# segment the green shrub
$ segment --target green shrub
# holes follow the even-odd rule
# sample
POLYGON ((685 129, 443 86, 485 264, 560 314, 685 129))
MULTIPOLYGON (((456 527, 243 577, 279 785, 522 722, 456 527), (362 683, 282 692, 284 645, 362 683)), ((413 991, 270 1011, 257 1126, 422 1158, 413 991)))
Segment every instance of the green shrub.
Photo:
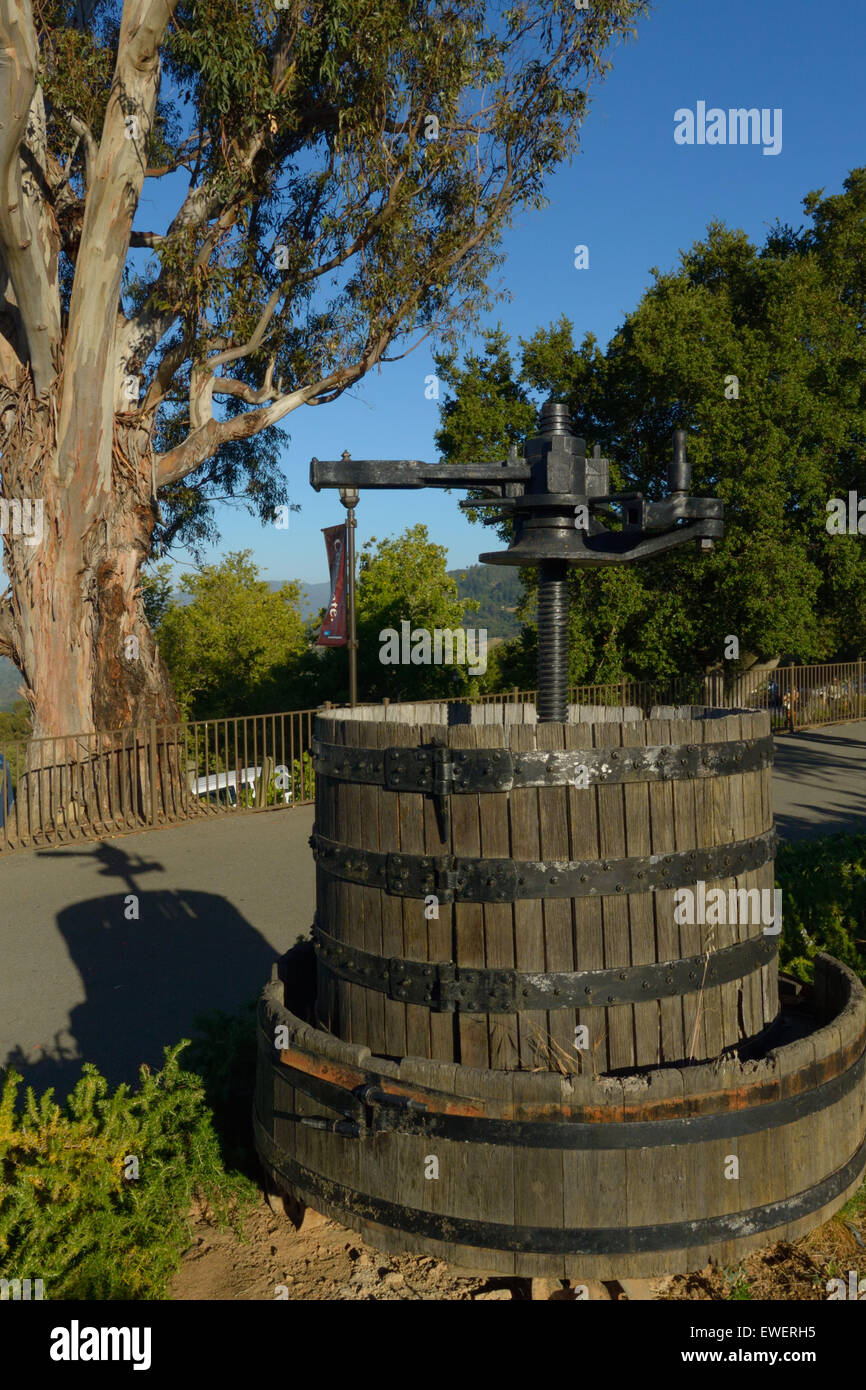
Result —
POLYGON ((730 1268, 723 1270, 723 1277, 729 1301, 751 1301, 751 1291, 744 1267, 740 1266, 736 1269, 730 1268))
POLYGON ((224 1165, 243 1171, 253 1179, 260 1180, 261 1172, 253 1146, 252 1121, 253 1091, 257 1057, 256 1014, 258 1001, 254 997, 230 1014, 216 1010, 195 1018, 196 1034, 188 1055, 188 1065, 201 1077, 206 1102, 213 1115, 214 1128, 219 1138, 224 1165))
POLYGON ((189 1214, 195 1197, 203 1198, 214 1220, 242 1232, 242 1220, 253 1199, 254 1187, 239 1174, 225 1172, 201 1078, 180 1068, 178 1057, 186 1042, 165 1049, 164 1067, 155 1074, 142 1065, 138 1091, 121 1084, 114 1092, 91 1063, 61 1108, 49 1090, 39 1101, 28 1086, 22 1109, 17 1108, 21 1076, 8 1071, 0 1095, 0 1277, 42 1279, 49 1299, 159 1299, 167 1296, 168 1285, 190 1240, 189 1214), (130 1156, 138 1159, 138 1179, 131 1176, 130 1156))
POLYGON ((292 765, 292 795, 294 800, 312 800, 315 796, 315 774, 314 765, 309 751, 304 751, 300 760, 295 758, 292 765))
POLYGON ((783 926, 781 948, 781 967, 802 980, 812 980, 814 955, 824 950, 852 968, 862 977, 866 977, 866 834, 837 834, 815 840, 781 844, 776 859, 776 886, 782 888, 783 926))

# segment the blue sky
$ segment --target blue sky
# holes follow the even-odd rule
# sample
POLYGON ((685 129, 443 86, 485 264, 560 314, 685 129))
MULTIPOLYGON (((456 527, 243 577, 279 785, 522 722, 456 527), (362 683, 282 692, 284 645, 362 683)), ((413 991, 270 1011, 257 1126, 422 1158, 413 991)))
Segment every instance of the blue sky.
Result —
MULTIPOLYGON (((838 193, 848 170, 866 161, 863 60, 866 49, 866 7, 861 0, 732 0, 659 0, 651 17, 640 26, 636 40, 613 51, 613 71, 596 92, 582 133, 582 154, 548 181, 549 208, 525 214, 504 240, 505 262, 499 273, 513 298, 493 312, 515 339, 566 314, 574 322, 577 339, 590 329, 604 345, 650 283, 650 266, 669 268, 715 218, 761 241, 776 218, 801 225, 803 195, 816 187, 838 193), (777 155, 764 155, 760 146, 681 146, 674 142, 674 111, 701 101, 712 107, 782 108, 782 149, 777 155), (582 243, 589 247, 589 269, 574 269, 574 247, 582 243)), ((221 542, 207 558, 248 547, 265 578, 321 582, 328 577, 321 528, 344 519, 335 493, 313 493, 308 480, 310 457, 336 458, 347 448, 354 457, 435 458, 434 433, 439 423, 438 404, 425 398, 425 378, 433 369, 429 343, 401 362, 386 365, 333 405, 296 410, 285 422, 292 439, 282 459, 292 501, 301 504, 287 531, 261 525, 233 507, 218 507, 221 542)), ((491 548, 490 531, 466 522, 457 508, 459 493, 362 493, 358 516, 358 541, 395 534, 418 520, 427 524, 431 538, 447 547, 452 568, 474 563, 480 550, 491 548)))

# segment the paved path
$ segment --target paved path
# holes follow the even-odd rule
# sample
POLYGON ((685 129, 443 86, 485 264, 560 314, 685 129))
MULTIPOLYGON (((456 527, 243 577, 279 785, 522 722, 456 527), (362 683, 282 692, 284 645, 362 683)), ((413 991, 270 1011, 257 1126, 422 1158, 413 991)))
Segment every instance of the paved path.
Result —
POLYGON ((866 721, 806 731, 792 735, 778 735, 776 740, 773 799, 777 828, 784 838, 794 840, 844 831, 866 831, 866 721))
POLYGON ((308 842, 314 814, 312 807, 211 820, 122 837, 73 849, 19 853, 0 861, 0 1064, 9 1060, 40 1088, 51 1083, 63 1088, 80 1073, 80 1058, 93 1061, 113 1081, 136 1079, 139 1063, 161 1064, 163 1045, 191 1035, 194 1017, 211 1009, 230 1010, 257 994, 270 975, 272 961, 310 928, 314 909, 314 874, 308 842), (138 920, 126 918, 136 908, 130 894, 138 898, 138 920))
MULTIPOLYGON (((312 807, 212 820, 124 837, 80 848, 16 854, 0 861, 0 1061, 13 1060, 39 1090, 51 1083, 63 1091, 79 1074, 82 1057, 93 1061, 112 1081, 135 1080, 140 1062, 160 1065, 163 1045, 190 1035, 195 1016, 212 1008, 231 1010, 257 993, 269 975, 272 961, 310 928, 314 907, 314 870, 307 841, 313 821, 312 807), (138 897, 138 920, 126 918, 134 906, 129 895, 138 897)), ((777 738, 774 807, 780 831, 786 839, 866 827, 866 722, 777 738)))

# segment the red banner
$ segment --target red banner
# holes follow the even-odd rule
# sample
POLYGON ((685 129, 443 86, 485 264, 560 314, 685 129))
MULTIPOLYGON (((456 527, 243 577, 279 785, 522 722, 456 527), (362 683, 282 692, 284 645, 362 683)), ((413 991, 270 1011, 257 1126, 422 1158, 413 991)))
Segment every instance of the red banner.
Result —
POLYGON ((346 566, 347 528, 345 524, 322 529, 325 538, 330 577, 331 596, 316 644, 327 647, 341 646, 347 644, 346 583, 347 571, 346 566))

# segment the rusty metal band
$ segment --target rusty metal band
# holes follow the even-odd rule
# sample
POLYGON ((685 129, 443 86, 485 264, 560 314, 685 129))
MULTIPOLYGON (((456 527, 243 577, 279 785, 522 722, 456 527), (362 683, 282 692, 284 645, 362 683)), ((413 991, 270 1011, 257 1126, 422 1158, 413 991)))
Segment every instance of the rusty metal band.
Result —
POLYGON ((385 957, 336 941, 315 923, 312 931, 318 963, 338 978, 381 993, 396 1001, 424 1006, 434 1012, 482 1014, 618 1006, 686 994, 741 979, 770 963, 778 950, 778 937, 764 933, 704 955, 644 965, 586 971, 529 973, 512 970, 458 966, 450 962, 420 962, 397 957, 385 957))
POLYGON ((454 749, 439 744, 421 748, 364 749, 343 747, 313 739, 311 746, 316 772, 341 781, 377 785, 389 790, 440 795, 503 791, 531 787, 568 785, 579 789, 599 785, 666 781, 724 776, 759 771, 773 764, 773 737, 713 743, 516 752, 504 748, 454 749))
POLYGON ((309 840, 318 869, 334 877, 382 890, 393 895, 414 898, 436 897, 439 903, 480 902, 509 902, 523 899, 580 897, 638 893, 673 889, 703 881, 725 879, 754 870, 773 859, 777 838, 774 828, 752 838, 703 849, 606 860, 566 861, 535 861, 471 858, 448 855, 417 855, 359 849, 330 840, 314 830, 309 840))
MULTIPOLYGON (((862 1086, 866 1070, 866 1051, 842 1072, 817 1085, 780 1099, 747 1105, 740 1109, 639 1121, 514 1120, 448 1113, 388 1092, 386 1079, 373 1072, 365 1073, 363 1082, 351 1091, 275 1058, 273 1044, 259 1033, 259 1048, 263 1057, 292 1088, 340 1116, 335 1121, 312 1116, 313 1126, 357 1138, 392 1132, 500 1146, 582 1151, 644 1149, 736 1138, 789 1124, 831 1107, 862 1086)), ((297 1123, 310 1125, 311 1116, 298 1114, 297 1123)), ((430 1096, 432 1107, 445 1097, 430 1096)), ((281 1112, 275 1112, 279 1118, 291 1118, 281 1112)))
POLYGON ((770 1231, 815 1213, 847 1191, 862 1175, 866 1164, 866 1138, 848 1161, 813 1186, 783 1199, 738 1211, 696 1220, 649 1225, 565 1228, 509 1225, 426 1211, 360 1192, 317 1174, 287 1157, 264 1127, 258 1115, 254 1114, 255 1147, 271 1170, 312 1205, 328 1214, 329 1206, 340 1220, 349 1212, 353 1220, 368 1221, 428 1239, 477 1248, 544 1254, 587 1255, 591 1254, 624 1255, 712 1245, 770 1231))

